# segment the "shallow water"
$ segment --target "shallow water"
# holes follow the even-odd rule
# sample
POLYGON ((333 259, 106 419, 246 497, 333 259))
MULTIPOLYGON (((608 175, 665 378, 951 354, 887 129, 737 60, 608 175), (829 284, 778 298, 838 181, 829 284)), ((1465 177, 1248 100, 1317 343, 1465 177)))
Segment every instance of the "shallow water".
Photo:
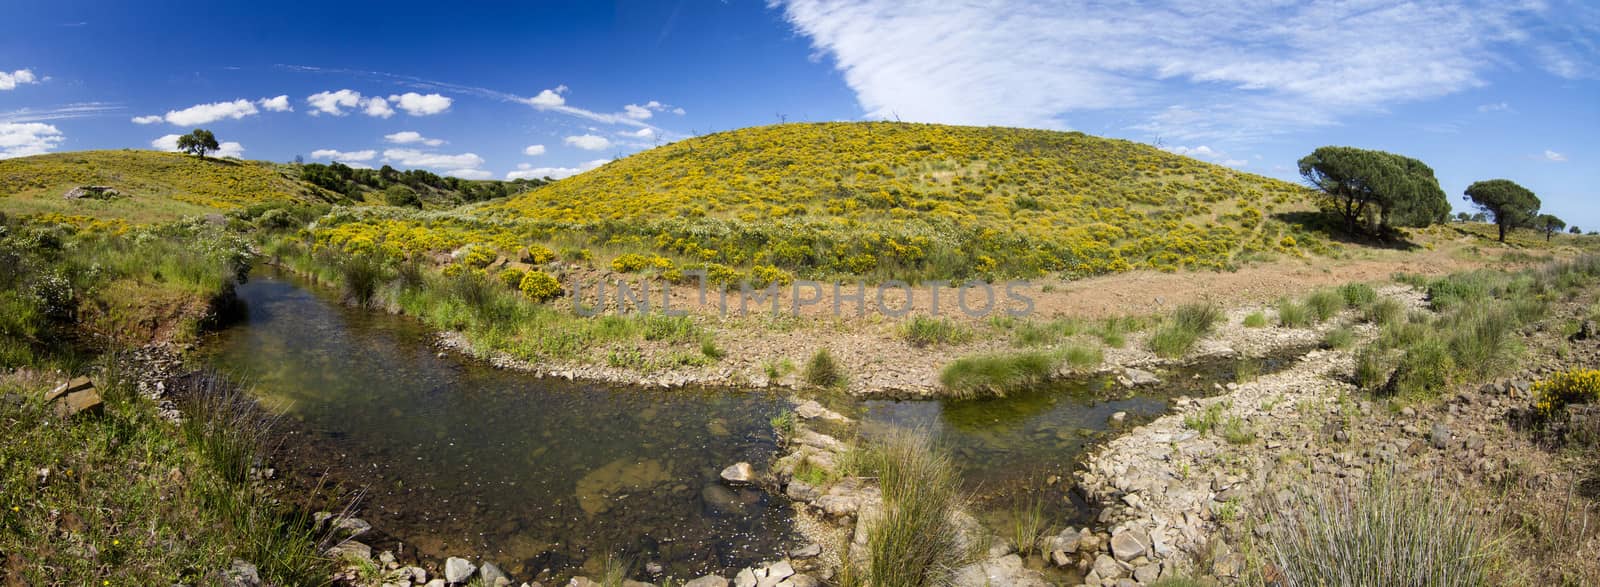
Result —
POLYGON ((766 463, 776 448, 769 421, 786 403, 769 393, 683 390, 659 391, 542 379, 437 352, 429 346, 427 330, 411 319, 347 308, 282 276, 259 275, 237 290, 248 311, 247 321, 221 333, 206 347, 210 363, 254 386, 258 398, 305 438, 297 466, 329 469, 333 481, 368 489, 361 516, 424 557, 473 556, 490 559, 522 579, 540 573, 594 572, 608 554, 641 565, 660 561, 681 577, 733 568, 773 557, 792 545, 790 505, 756 490, 730 491, 717 483, 718 471, 737 460, 766 463))

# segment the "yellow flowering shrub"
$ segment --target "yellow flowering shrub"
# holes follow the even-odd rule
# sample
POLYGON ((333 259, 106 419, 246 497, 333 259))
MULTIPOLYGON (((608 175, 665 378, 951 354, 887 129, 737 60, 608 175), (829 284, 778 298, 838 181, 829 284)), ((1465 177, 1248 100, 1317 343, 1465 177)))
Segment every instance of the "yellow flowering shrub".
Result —
POLYGON ((1535 410, 1542 417, 1547 419, 1557 417, 1568 405, 1575 404, 1600 403, 1600 370, 1590 369, 1573 369, 1554 375, 1549 378, 1535 383, 1531 389, 1535 399, 1535 410))
POLYGON ((513 289, 520 289, 521 284, 524 280, 525 272, 520 269, 514 267, 510 267, 499 272, 497 276, 501 283, 507 287, 513 289))
POLYGON ((639 254, 629 253, 618 256, 612 260, 611 266, 614 271, 625 273, 629 273, 639 271, 650 265, 650 260, 646 257, 639 254))
POLYGON ((552 276, 539 270, 526 271, 519 285, 520 291, 533 300, 543 302, 562 295, 562 288, 558 281, 552 276))

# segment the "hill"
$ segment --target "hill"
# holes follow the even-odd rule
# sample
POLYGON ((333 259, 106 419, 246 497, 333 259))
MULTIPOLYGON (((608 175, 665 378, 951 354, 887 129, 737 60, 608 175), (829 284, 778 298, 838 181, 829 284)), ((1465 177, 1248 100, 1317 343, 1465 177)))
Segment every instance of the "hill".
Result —
POLYGON ((790 124, 743 129, 684 140, 637 154, 509 199, 472 209, 484 218, 580 228, 598 243, 631 243, 691 262, 737 266, 767 265, 808 275, 865 274, 888 278, 1107 273, 1136 268, 1227 268, 1244 256, 1326 253, 1327 243, 1272 214, 1312 209, 1311 193, 1301 186, 1198 161, 1137 143, 1068 132, 1006 128, 871 122, 790 124))
POLYGON ((57 214, 68 217, 150 223, 274 202, 387 203, 386 190, 395 185, 416 196, 415 205, 441 208, 498 197, 540 185, 542 181, 507 182, 468 180, 439 176, 425 171, 359 170, 342 165, 284 164, 262 161, 195 157, 176 153, 142 150, 110 150, 59 153, 0 160, 0 211, 13 214, 57 214), (63 197, 69 190, 84 186, 109 186, 117 191, 117 197, 71 199, 63 197))

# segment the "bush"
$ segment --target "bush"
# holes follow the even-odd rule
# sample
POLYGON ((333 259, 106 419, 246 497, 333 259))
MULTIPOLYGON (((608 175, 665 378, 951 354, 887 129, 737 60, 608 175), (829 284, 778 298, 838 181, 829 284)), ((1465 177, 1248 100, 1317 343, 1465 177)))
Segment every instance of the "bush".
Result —
POLYGON ((630 253, 621 255, 612 260, 611 266, 614 271, 625 273, 629 273, 642 270, 650 265, 649 259, 642 255, 630 253))
POLYGON ((1359 388, 1371 392, 1379 392, 1388 382, 1391 371, 1385 352, 1377 345, 1372 345, 1365 348, 1357 355, 1354 373, 1354 382, 1359 388))
POLYGON ((864 571, 866 584, 886 586, 931 587, 949 584, 954 572, 972 558, 971 549, 959 541, 960 532, 954 515, 965 503, 960 491, 960 478, 950 457, 935 447, 927 434, 897 431, 867 450, 863 458, 868 469, 877 475, 884 499, 884 507, 879 518, 867 530, 867 566, 864 571))
POLYGON ((420 208, 422 203, 420 198, 414 190, 407 186, 399 184, 394 184, 385 189, 384 194, 385 202, 391 206, 420 208))
POLYGON ((941 344, 958 344, 965 341, 971 337, 970 331, 946 319, 918 315, 901 324, 900 335, 915 347, 926 347, 941 344))
POLYGON ((999 397, 1047 382, 1055 371, 1058 362, 1046 352, 1022 352, 1018 353, 981 355, 960 358, 943 368, 940 375, 940 384, 956 397, 973 397, 986 395, 999 397))
POLYGON ((822 388, 841 388, 848 382, 842 366, 832 357, 828 349, 824 347, 817 350, 807 362, 803 374, 805 381, 814 386, 822 388))
POLYGON ((1280 299, 1276 306, 1277 313, 1280 326, 1292 328, 1302 328, 1308 326, 1312 323, 1312 313, 1307 307, 1289 299, 1280 299))
POLYGON ((1394 374, 1395 384, 1394 391, 1403 395, 1429 397, 1441 389, 1450 384, 1452 371, 1456 368, 1456 363, 1451 354, 1449 346, 1441 337, 1430 335, 1417 341, 1405 349, 1394 374))
POLYGON ((503 285, 510 289, 519 289, 526 273, 519 268, 509 267, 499 272, 496 276, 503 285))
POLYGON ((1363 313, 1363 319, 1367 322, 1382 326, 1386 326, 1401 321, 1405 316, 1405 308, 1398 300, 1386 297, 1365 306, 1363 313))
POLYGON ((1216 307, 1209 304, 1190 304, 1178 308, 1151 336, 1148 343, 1151 350, 1159 356, 1170 358, 1180 357, 1186 354, 1199 339, 1210 333, 1216 323, 1221 317, 1221 313, 1216 307))
POLYGON ((1339 287, 1338 291, 1343 299, 1345 306, 1353 308, 1363 308, 1374 302, 1377 298, 1376 291, 1369 285, 1362 283, 1348 283, 1339 287))
POLYGON ((540 270, 533 270, 525 273, 519 282, 518 289, 525 295, 534 301, 541 302, 559 297, 563 293, 560 283, 552 276, 540 270))
POLYGON ((1270 558, 1286 585, 1357 585, 1476 586, 1496 583, 1491 571, 1496 567, 1499 541, 1470 507, 1447 496, 1443 488, 1424 485, 1407 485, 1377 476, 1362 490, 1338 489, 1298 497, 1290 503, 1276 503, 1271 516, 1278 521, 1267 526, 1270 558))
POLYGON ((1263 312, 1257 311, 1246 316, 1243 320, 1242 325, 1248 328, 1262 328, 1267 326, 1267 320, 1263 312))
POLYGON ((1081 371, 1097 367, 1103 362, 1103 353, 1099 348, 1087 346, 1071 346, 1064 351, 1063 355, 1065 363, 1073 368, 1081 371))
POLYGON ((1323 290, 1312 293, 1306 300, 1306 305, 1317 322, 1325 321, 1335 316, 1345 308, 1345 299, 1338 291, 1330 290, 1323 290))
POLYGON ((1535 411, 1542 418, 1547 420, 1559 418, 1568 405, 1581 404, 1600 403, 1600 370, 1590 369, 1571 369, 1534 383, 1531 390, 1535 398, 1535 411))
POLYGON ((339 264, 340 283, 346 300, 358 306, 365 306, 372 300, 380 284, 385 281, 385 270, 381 261, 371 255, 351 255, 342 260, 339 264))
POLYGON ((1332 349, 1345 349, 1350 347, 1354 343, 1355 333, 1350 327, 1339 327, 1330 330, 1324 334, 1322 343, 1326 347, 1332 349))

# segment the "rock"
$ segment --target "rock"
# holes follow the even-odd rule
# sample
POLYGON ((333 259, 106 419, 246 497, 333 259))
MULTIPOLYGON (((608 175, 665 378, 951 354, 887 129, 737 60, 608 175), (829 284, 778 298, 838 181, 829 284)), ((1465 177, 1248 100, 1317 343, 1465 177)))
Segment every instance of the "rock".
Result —
POLYGON ((1011 554, 969 565, 958 570, 954 579, 953 584, 959 587, 1011 586, 1016 587, 1046 587, 1051 584, 1037 571, 1026 568, 1020 556, 1011 554))
POLYGON ((120 192, 111 186, 79 186, 71 189, 64 193, 64 199, 72 200, 79 199, 111 199, 121 196, 120 192))
POLYGON ((503 581, 507 584, 510 584, 510 579, 498 566, 491 562, 485 561, 479 569, 479 575, 484 585, 492 587, 501 584, 498 582, 503 581))
POLYGON ((57 414, 62 417, 69 417, 86 411, 97 412, 102 408, 103 401, 95 386, 88 378, 79 376, 71 379, 46 393, 44 398, 47 403, 52 403, 57 414))
POLYGON ((796 574, 779 583, 777 587, 820 587, 821 583, 818 579, 806 574, 796 574))
POLYGON ((709 484, 702 489, 701 495, 704 505, 712 512, 724 515, 740 515, 747 511, 747 504, 736 491, 719 484, 709 484))
POLYGON ((795 409, 795 414, 801 418, 808 420, 822 418, 820 419, 842 422, 848 422, 849 418, 828 409, 814 400, 805 400, 797 405, 795 409))
POLYGON ((1451 439, 1451 433, 1449 428, 1443 423, 1435 423, 1432 427, 1429 436, 1430 444, 1436 449, 1446 449, 1451 439))
POLYGON ((457 557, 449 557, 446 561, 444 569, 444 578, 446 582, 452 584, 463 583, 470 579, 476 570, 476 566, 467 560, 457 557))
POLYGON ((1244 555, 1236 552, 1231 552, 1219 558, 1213 562, 1213 572, 1217 577, 1232 578, 1238 577, 1244 568, 1245 562, 1244 555))
POLYGON ((729 587, 729 581, 725 578, 715 575, 708 575, 684 583, 683 587, 729 587))
POLYGON ((1149 584, 1153 583, 1159 578, 1161 569, 1159 565, 1155 564, 1146 564, 1136 568, 1134 572, 1134 579, 1140 583, 1149 584))
POLYGON ((749 485, 755 481, 755 473, 752 466, 746 462, 739 462, 722 470, 720 474, 720 478, 729 485, 738 486, 749 485))
POLYGON ((747 567, 738 572, 733 582, 734 587, 756 587, 758 582, 753 569, 747 567))
POLYGON ((225 572, 222 584, 226 587, 259 587, 262 583, 257 566, 241 559, 234 559, 229 569, 225 572))
POLYGON ((1126 385, 1132 387, 1153 385, 1157 385, 1161 383, 1160 378, 1153 373, 1135 368, 1124 368, 1122 378, 1126 385))
POLYGON ((326 553, 331 559, 348 558, 360 560, 370 560, 372 555, 372 548, 365 544, 357 541, 347 540, 327 549, 326 553))
POLYGON ((800 502, 810 502, 816 500, 821 494, 816 488, 805 482, 794 480, 789 483, 785 488, 785 495, 794 500, 800 502))
POLYGON ((596 582, 585 577, 573 577, 567 585, 570 587, 603 587, 601 583, 596 582))
POLYGON ((1112 551, 1117 560, 1129 561, 1144 555, 1148 552, 1148 545, 1150 540, 1147 534, 1136 530, 1127 530, 1113 534, 1111 541, 1112 551))
POLYGON ((1584 320, 1577 331, 1569 338, 1574 341, 1587 340, 1600 334, 1600 329, 1593 320, 1584 320))
POLYGON ((436 578, 425 583, 425 587, 446 587, 446 582, 442 579, 436 578))
POLYGON ((779 583, 795 574, 793 567, 786 561, 780 561, 769 565, 763 569, 762 576, 758 577, 757 584, 758 587, 776 587, 779 583))
POLYGON ((795 549, 790 552, 789 556, 794 559, 808 559, 820 556, 822 549, 821 545, 816 543, 811 543, 795 549))
POLYGON ((651 561, 645 565, 645 573, 653 577, 661 576, 665 571, 663 565, 658 562, 651 561))
POLYGON ((1091 566, 1091 570, 1096 574, 1103 579, 1115 579, 1126 575, 1126 569, 1113 558, 1104 554, 1097 556, 1091 566))
POLYGON ((624 579, 621 584, 621 587, 656 587, 650 583, 633 580, 628 580, 624 579))
POLYGON ((373 528, 371 524, 359 518, 349 517, 335 519, 332 525, 332 531, 341 538, 345 537, 352 538, 358 537, 370 531, 373 528))
POLYGON ((1120 411, 1113 413, 1110 417, 1110 423, 1119 425, 1125 422, 1127 415, 1126 411, 1120 411))

